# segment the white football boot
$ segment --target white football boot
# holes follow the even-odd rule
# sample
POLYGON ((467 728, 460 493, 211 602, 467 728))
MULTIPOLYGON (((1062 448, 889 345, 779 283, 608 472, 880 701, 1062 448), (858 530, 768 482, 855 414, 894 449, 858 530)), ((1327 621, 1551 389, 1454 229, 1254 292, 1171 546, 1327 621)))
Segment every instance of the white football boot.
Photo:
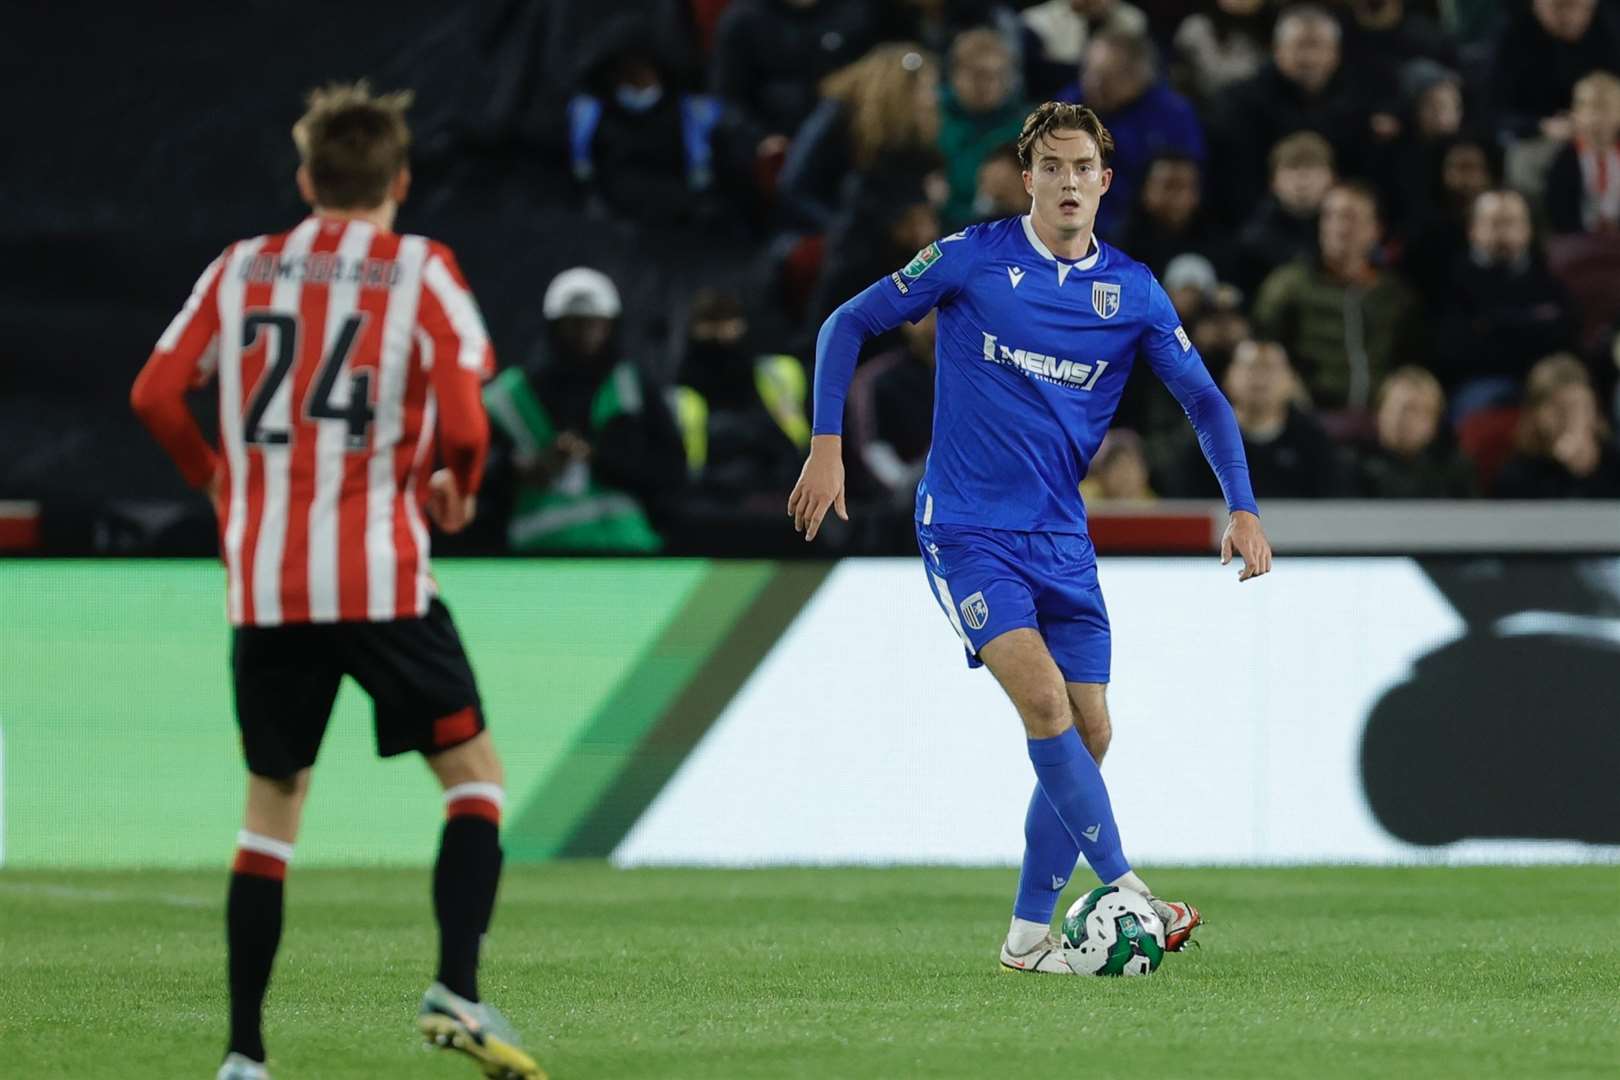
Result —
POLYGON ((1045 938, 1026 952, 1019 954, 1012 953, 1005 938, 1000 951, 1000 962, 1003 968, 1011 971, 1031 973, 1074 974, 1064 957, 1061 944, 1055 936, 1049 932, 1045 938))
POLYGON ((251 1060, 240 1053, 232 1052, 225 1058, 216 1075, 216 1080, 270 1080, 270 1076, 265 1065, 251 1060))

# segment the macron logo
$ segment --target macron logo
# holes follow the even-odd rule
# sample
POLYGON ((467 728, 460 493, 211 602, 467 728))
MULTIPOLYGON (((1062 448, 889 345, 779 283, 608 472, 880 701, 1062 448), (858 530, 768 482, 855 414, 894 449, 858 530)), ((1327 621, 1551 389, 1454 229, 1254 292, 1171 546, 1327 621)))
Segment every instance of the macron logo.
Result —
POLYGON ((1066 883, 1066 879, 1057 875, 1053 875, 1051 879, 1052 889, 1055 891, 1061 890, 1066 883))
POLYGON ((1100 832, 1100 822, 1081 831, 1088 842, 1096 843, 1100 832))
POLYGON ((1021 268, 1010 266, 1007 269, 1012 288, 1016 289, 1025 273, 1021 268))

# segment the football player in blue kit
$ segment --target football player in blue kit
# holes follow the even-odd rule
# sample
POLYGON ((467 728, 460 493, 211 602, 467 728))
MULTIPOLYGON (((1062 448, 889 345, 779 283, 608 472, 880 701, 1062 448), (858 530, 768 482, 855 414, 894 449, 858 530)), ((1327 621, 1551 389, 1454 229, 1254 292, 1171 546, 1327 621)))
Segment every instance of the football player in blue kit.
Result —
POLYGON ((973 226, 927 246, 906 266, 847 301, 824 322, 817 343, 812 450, 787 505, 796 527, 812 540, 829 508, 846 520, 841 440, 845 395, 863 342, 938 308, 933 442, 916 500, 917 536, 930 587, 967 651, 969 665, 988 667, 1020 714, 1037 783, 1025 816, 1025 850, 1013 918, 999 958, 1011 970, 1070 973, 1049 924, 1059 896, 1082 854, 1101 881, 1142 892, 1163 920, 1169 950, 1181 950, 1202 920, 1196 907, 1158 899, 1127 861, 1099 767, 1112 732, 1104 694, 1110 675, 1110 632, 1079 487, 1117 406, 1138 353, 1182 404, 1224 494, 1230 517, 1221 545, 1221 562, 1242 557, 1241 582, 1270 571, 1272 554, 1259 520, 1238 425, 1158 281, 1147 268, 1092 235, 1098 203, 1110 186, 1112 138, 1091 109, 1049 101, 1027 118, 1017 145, 1032 209, 1025 215, 973 226))

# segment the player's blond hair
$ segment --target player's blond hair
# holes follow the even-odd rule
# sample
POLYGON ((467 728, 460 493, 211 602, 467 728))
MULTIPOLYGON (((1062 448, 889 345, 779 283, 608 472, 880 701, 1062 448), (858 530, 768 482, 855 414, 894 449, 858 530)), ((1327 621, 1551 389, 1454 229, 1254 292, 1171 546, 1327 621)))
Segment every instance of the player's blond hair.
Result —
POLYGON ((335 83, 312 90, 307 97, 307 110, 292 128, 292 136, 315 192, 317 205, 334 210, 373 209, 386 201, 390 187, 407 164, 411 135, 404 115, 414 99, 410 90, 376 95, 364 79, 351 84, 335 83))
POLYGON ((827 76, 819 87, 824 97, 842 102, 847 109, 855 163, 862 168, 870 167, 886 149, 908 150, 933 145, 934 133, 925 129, 915 101, 918 81, 939 72, 935 60, 919 45, 908 41, 879 45, 862 58, 827 76))
POLYGON ((1016 144, 1020 164, 1026 172, 1032 167, 1035 142, 1057 130, 1078 130, 1090 135, 1096 144, 1104 167, 1109 166, 1115 147, 1113 138, 1094 111, 1083 105, 1047 101, 1040 106, 1026 118, 1016 144))

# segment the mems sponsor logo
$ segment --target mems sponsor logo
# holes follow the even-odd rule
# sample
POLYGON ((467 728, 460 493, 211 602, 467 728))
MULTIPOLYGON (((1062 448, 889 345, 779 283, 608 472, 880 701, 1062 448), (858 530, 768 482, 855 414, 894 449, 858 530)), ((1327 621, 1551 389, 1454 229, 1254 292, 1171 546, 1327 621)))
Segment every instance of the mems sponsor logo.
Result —
POLYGON ((1109 365, 1107 361, 1097 361, 1094 365, 1048 355, 1024 349, 1015 349, 999 344, 997 336, 983 331, 983 359, 1014 368, 1044 381, 1086 391, 1092 390, 1109 365))

